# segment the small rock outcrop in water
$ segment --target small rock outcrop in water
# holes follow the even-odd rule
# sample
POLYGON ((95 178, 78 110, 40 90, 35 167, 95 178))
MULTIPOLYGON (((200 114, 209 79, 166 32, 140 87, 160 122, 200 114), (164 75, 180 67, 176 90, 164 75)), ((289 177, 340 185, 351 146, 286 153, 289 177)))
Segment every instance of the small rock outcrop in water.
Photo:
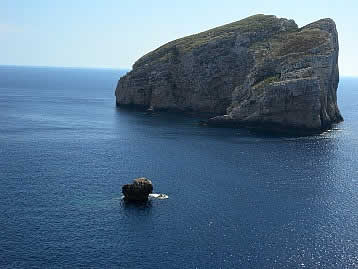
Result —
POLYGON ((147 201, 148 199, 149 194, 153 192, 153 187, 152 182, 148 179, 144 177, 140 178, 138 178, 134 180, 132 184, 127 184, 122 187, 122 192, 126 201, 132 201, 136 202, 147 201))
POLYGON ((287 131, 311 133, 323 131, 343 119, 337 106, 336 92, 339 80, 338 61, 338 36, 334 21, 330 19, 323 19, 299 28, 294 21, 269 15, 255 15, 242 20, 170 42, 140 58, 134 65, 132 70, 119 80, 116 91, 116 103, 120 106, 137 106, 145 109, 211 113, 215 116, 207 121, 209 125, 236 125, 253 126, 281 131, 287 131))

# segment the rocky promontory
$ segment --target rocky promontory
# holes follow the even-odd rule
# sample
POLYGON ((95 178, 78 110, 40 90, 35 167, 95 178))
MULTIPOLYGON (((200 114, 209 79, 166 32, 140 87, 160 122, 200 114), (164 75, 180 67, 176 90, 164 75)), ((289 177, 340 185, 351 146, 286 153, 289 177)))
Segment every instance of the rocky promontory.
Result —
POLYGON ((311 133, 320 132, 343 120, 338 108, 336 93, 339 81, 338 58, 338 35, 334 21, 330 19, 323 19, 299 28, 294 21, 269 15, 255 15, 242 20, 170 42, 143 56, 133 65, 133 69, 119 80, 116 91, 116 103, 120 106, 134 106, 146 109, 201 113, 209 113, 214 116, 208 120, 208 125, 234 125, 251 126, 282 131, 311 133))

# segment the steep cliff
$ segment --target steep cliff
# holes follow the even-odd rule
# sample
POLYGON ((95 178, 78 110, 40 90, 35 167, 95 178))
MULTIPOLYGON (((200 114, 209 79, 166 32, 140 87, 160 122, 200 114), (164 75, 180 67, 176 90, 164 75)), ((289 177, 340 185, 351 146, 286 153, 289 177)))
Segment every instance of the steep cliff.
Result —
POLYGON ((329 128, 332 124, 343 120, 338 108, 336 94, 339 79, 338 62, 338 36, 334 22, 330 19, 322 19, 299 29, 294 21, 265 15, 255 15, 242 20, 170 42, 140 58, 134 65, 132 70, 119 80, 116 91, 116 105, 138 106, 158 110, 186 111, 211 113, 218 116, 208 119, 208 124, 219 125, 247 125, 286 131, 316 132, 329 128))

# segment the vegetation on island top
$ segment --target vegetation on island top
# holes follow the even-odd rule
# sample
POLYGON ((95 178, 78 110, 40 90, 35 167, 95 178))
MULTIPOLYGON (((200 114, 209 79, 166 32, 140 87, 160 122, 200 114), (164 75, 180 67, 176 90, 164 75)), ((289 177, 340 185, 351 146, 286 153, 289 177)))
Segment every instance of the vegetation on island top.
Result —
MULTIPOLYGON (((173 47, 177 49, 179 53, 185 53, 185 52, 199 47, 207 43, 216 39, 225 40, 229 40, 239 31, 243 33, 248 32, 253 32, 270 29, 276 29, 279 19, 273 15, 267 15, 259 14, 257 15, 251 16, 242 20, 214 28, 203 32, 178 39, 170 42, 145 55, 136 62, 135 65, 145 64, 153 60, 167 60, 168 58, 167 54, 171 54, 173 47)), ((299 28, 293 23, 292 29, 286 29, 293 31, 299 28)))
POLYGON ((249 32, 261 32, 272 33, 271 38, 252 43, 250 48, 258 51, 263 50, 269 50, 277 56, 281 56, 293 53, 309 52, 313 48, 317 47, 324 43, 327 38, 327 33, 314 28, 303 29, 299 29, 295 23, 293 22, 284 33, 275 33, 280 21, 276 16, 259 14, 246 18, 242 20, 214 28, 210 30, 195 34, 172 41, 145 55, 138 60, 135 64, 136 66, 159 61, 163 62, 176 61, 177 56, 216 40, 223 42, 232 40, 238 32, 244 33, 249 32))

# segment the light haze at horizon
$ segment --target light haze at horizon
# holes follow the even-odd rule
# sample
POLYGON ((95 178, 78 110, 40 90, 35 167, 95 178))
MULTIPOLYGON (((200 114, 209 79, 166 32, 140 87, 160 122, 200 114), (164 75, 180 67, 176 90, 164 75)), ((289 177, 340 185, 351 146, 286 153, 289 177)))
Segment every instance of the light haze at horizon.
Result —
POLYGON ((341 76, 358 76, 358 69, 354 66, 358 61, 358 57, 355 52, 358 42, 356 14, 358 10, 358 2, 350 0, 340 3, 336 1, 309 1, 303 0, 298 3, 289 1, 275 1, 265 2, 253 0, 243 4, 233 0, 225 1, 206 1, 202 0, 192 1, 185 0, 172 2, 162 0, 152 1, 119 1, 111 0, 99 1, 83 0, 71 1, 67 0, 55 1, 38 0, 34 1, 16 0, 0 0, 0 65, 9 65, 88 67, 131 68, 132 64, 143 55, 172 40, 245 18, 255 14, 270 14, 290 19, 294 19, 300 27, 317 20, 329 17, 335 20, 339 36, 340 50, 339 63, 341 76))

